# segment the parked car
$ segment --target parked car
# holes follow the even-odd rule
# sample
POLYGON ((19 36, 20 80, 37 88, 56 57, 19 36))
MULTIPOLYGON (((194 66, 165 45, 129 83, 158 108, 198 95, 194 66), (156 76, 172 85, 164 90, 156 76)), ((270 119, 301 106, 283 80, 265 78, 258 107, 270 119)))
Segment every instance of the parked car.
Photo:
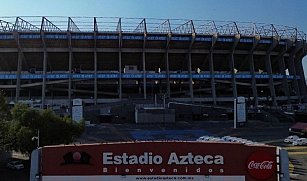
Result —
POLYGON ((24 169, 24 166, 22 162, 20 161, 9 161, 11 162, 7 163, 7 167, 11 169, 17 170, 21 170, 24 169))
POLYGON ((199 137, 196 141, 203 142, 208 141, 214 138, 215 137, 209 136, 203 136, 199 137))
POLYGON ((301 138, 297 139, 297 140, 292 142, 292 143, 294 146, 299 145, 299 146, 303 145, 307 145, 307 138, 301 138))
POLYGON ((298 139, 300 138, 296 135, 292 135, 290 136, 289 136, 286 138, 284 140, 285 143, 292 143, 298 139))

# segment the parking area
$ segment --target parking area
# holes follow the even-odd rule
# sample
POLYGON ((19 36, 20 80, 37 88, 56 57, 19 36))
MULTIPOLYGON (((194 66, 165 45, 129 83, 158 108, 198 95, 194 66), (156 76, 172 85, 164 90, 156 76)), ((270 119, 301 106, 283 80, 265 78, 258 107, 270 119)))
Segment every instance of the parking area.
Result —
POLYGON ((284 143, 283 141, 289 134, 288 129, 294 123, 276 123, 254 120, 256 121, 249 121, 245 126, 234 129, 232 121, 204 121, 182 122, 177 122, 174 124, 143 124, 114 124, 106 123, 88 126, 85 133, 80 140, 81 143, 107 142, 134 141, 161 140, 195 140, 201 136, 207 135, 212 136, 220 137, 228 135, 242 138, 271 145, 283 147, 288 150, 290 162, 289 164, 291 180, 298 181, 307 181, 307 146, 293 146, 289 143, 284 143))
POLYGON ((29 161, 27 160, 22 160, 23 163, 25 167, 25 169, 21 170, 13 170, 8 168, 4 165, 0 166, 0 180, 3 181, 29 181, 29 172, 30 168, 29 161))

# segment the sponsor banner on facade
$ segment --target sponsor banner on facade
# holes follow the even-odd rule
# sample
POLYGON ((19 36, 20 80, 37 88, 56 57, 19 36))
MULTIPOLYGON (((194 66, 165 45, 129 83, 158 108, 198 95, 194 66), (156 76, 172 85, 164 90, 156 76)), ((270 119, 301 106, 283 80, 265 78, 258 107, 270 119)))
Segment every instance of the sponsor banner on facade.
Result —
POLYGON ((243 144, 227 143, 212 143, 190 142, 130 142, 128 143, 117 143, 73 146, 53 147, 44 147, 42 151, 42 172, 44 176, 92 175, 117 176, 123 176, 161 175, 176 176, 181 175, 206 176, 227 176, 231 175, 244 176, 247 180, 258 179, 265 179, 269 181, 277 180, 276 152, 276 148, 268 146, 248 146, 243 144))

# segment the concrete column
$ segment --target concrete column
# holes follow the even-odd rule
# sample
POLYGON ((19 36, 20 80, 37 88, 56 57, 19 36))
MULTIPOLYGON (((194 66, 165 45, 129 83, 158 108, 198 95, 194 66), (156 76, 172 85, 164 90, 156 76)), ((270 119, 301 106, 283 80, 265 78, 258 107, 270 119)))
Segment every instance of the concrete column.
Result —
POLYGON ((191 53, 189 50, 188 57, 188 65, 189 81, 189 86, 190 96, 191 102, 195 101, 192 99, 194 99, 193 90, 193 80, 192 75, 191 60, 191 53))
POLYGON ((295 48, 291 53, 289 57, 289 65, 290 65, 289 69, 290 75, 292 75, 294 76, 293 85, 294 83, 294 88, 296 92, 296 96, 298 96, 298 103, 301 103, 302 101, 301 93, 299 83, 297 78, 298 72, 300 70, 295 70, 297 69, 296 64, 296 60, 300 57, 298 53, 303 51, 303 54, 305 54, 304 51, 305 42, 303 41, 297 41, 295 44, 295 48))
POLYGON ((290 67, 289 71, 290 75, 293 75, 294 77, 293 81, 294 87, 296 94, 296 95, 298 98, 298 103, 301 103, 301 98, 299 86, 297 79, 297 75, 295 67, 295 62, 294 64, 295 59, 294 57, 294 53, 292 53, 289 58, 289 64, 290 66, 289 69, 290 67))
POLYGON ((170 90, 171 92, 170 87, 170 80, 169 65, 169 55, 168 50, 167 48, 166 57, 166 70, 167 84, 167 92, 168 98, 172 97, 170 95, 170 90))
POLYGON ((189 47, 188 58, 188 66, 189 82, 189 89, 191 102, 194 102, 194 94, 193 85, 192 70, 192 54, 191 52, 192 48, 195 38, 195 37, 196 36, 194 32, 192 35, 192 40, 189 47))
POLYGON ((258 100, 257 87, 255 75, 254 60, 254 55, 253 57, 254 51, 256 48, 259 42, 260 38, 260 36, 259 35, 255 35, 253 41, 254 39, 253 45, 248 54, 248 59, 250 68, 250 72, 252 76, 252 81, 251 83, 252 89, 254 100, 254 106, 257 107, 258 105, 258 100))
POLYGON ((257 107, 258 105, 258 97, 256 83, 255 72, 254 67, 254 63, 253 52, 252 50, 249 54, 249 62, 250 70, 252 77, 252 89, 254 100, 254 106, 257 107))
POLYGON ((97 73, 97 35, 95 31, 94 36, 94 105, 97 105, 98 92, 97 94, 98 88, 97 73))
POLYGON ((71 97, 72 93, 72 55, 73 57, 72 49, 71 40, 71 36, 72 35, 68 34, 69 40, 68 39, 69 43, 69 75, 68 90, 68 94, 69 106, 70 116, 72 113, 72 95, 71 97))
POLYGON ((269 87, 272 100, 272 104, 273 106, 277 106, 276 95, 274 83, 273 76, 272 78, 273 71, 272 73, 271 53, 278 44, 280 38, 278 37, 273 37, 272 43, 269 49, 266 54, 265 58, 265 62, 266 70, 269 75, 269 87))
POLYGON ((144 95, 144 99, 147 99, 147 95, 146 91, 147 93, 146 86, 146 68, 145 55, 145 51, 143 50, 142 54, 142 58, 143 72, 143 87, 144 95))
POLYGON ((42 96, 41 101, 42 99, 41 105, 43 109, 45 105, 45 98, 46 94, 45 96, 46 88, 46 83, 47 67, 47 58, 48 54, 46 50, 46 48, 44 48, 43 61, 43 76, 42 91, 42 96))
POLYGON ((20 48, 18 50, 18 55, 17 70, 16 88, 15 102, 18 102, 20 95, 21 80, 21 76, 22 62, 22 52, 20 48))
POLYGON ((210 69, 211 81, 211 85, 212 95, 213 103, 215 106, 217 102, 216 101, 216 90, 215 85, 214 70, 214 66, 213 57, 213 53, 214 52, 210 51, 210 58, 209 63, 210 69))
POLYGON ((272 100, 272 102, 273 106, 277 106, 276 96, 274 83, 272 75, 271 59, 270 53, 268 53, 265 58, 266 69, 268 74, 269 74, 269 87, 272 100))
POLYGON ((285 92, 285 96, 287 96, 288 103, 291 103, 289 102, 290 98, 289 89, 287 81, 286 72, 285 73, 286 67, 285 69, 284 55, 281 55, 278 60, 279 68, 281 70, 279 70, 282 75, 283 75, 282 83, 283 89, 284 94, 285 92))
POLYGON ((119 82, 118 84, 119 88, 118 86, 119 92, 119 98, 121 102, 122 100, 122 34, 123 33, 119 32, 119 50, 118 54, 119 58, 118 57, 119 69, 119 82))
POLYGON ((212 43, 209 53, 209 64, 211 79, 211 86, 212 94, 213 104, 215 105, 217 104, 216 99, 216 91, 214 73, 214 62, 213 57, 214 59, 213 55, 214 47, 218 37, 218 35, 216 34, 212 36, 212 43))
POLYGON ((297 61, 297 68, 299 71, 300 78, 299 80, 301 95, 302 96, 301 98, 303 99, 302 102, 306 102, 307 101, 306 88, 306 82, 303 66, 303 62, 302 62, 304 57, 307 55, 307 45, 305 41, 302 41, 302 49, 300 55, 298 57, 296 63, 297 61))
POLYGON ((238 94, 237 96, 237 92, 236 79, 234 69, 235 67, 234 52, 238 43, 239 43, 240 38, 240 34, 236 34, 238 35, 235 35, 235 38, 233 46, 231 52, 229 61, 229 65, 230 71, 232 75, 232 80, 233 96, 235 98, 237 98, 238 94))
POLYGON ((119 92, 119 99, 122 100, 122 54, 121 49, 118 53, 119 59, 118 58, 119 66, 119 85, 118 83, 119 88, 118 86, 119 92))
POLYGON ((171 37, 171 34, 169 34, 167 39, 166 52, 166 57, 165 55, 166 59, 166 69, 167 85, 167 95, 169 99, 171 97, 170 92, 171 91, 170 86, 170 79, 169 64, 169 45, 171 37))
POLYGON ((147 96, 146 83, 147 85, 146 80, 146 60, 145 62, 146 56, 145 57, 146 53, 145 55, 146 40, 146 33, 144 33, 144 40, 143 44, 142 57, 143 74, 143 87, 144 95, 144 99, 147 99, 147 96))
POLYGON ((95 47, 94 56, 94 105, 97 105, 97 101, 98 95, 97 91, 98 91, 97 71, 97 52, 95 47))
POLYGON ((232 77, 232 81, 233 95, 234 98, 237 98, 238 94, 237 96, 237 92, 236 79, 234 69, 235 68, 234 65, 235 65, 234 62, 235 61, 234 58, 234 51, 232 51, 231 55, 230 53, 229 66, 232 77))
POLYGON ((297 57, 296 61, 295 59, 297 73, 300 77, 300 79, 298 79, 299 87, 300 91, 301 99, 305 100, 306 98, 306 83, 303 67, 302 63, 302 59, 304 55, 300 55, 302 56, 297 57))
POLYGON ((17 63, 17 71, 16 69, 17 73, 16 81, 15 98, 15 102, 18 102, 20 95, 21 79, 20 80, 21 76, 22 62, 23 55, 22 54, 21 46, 19 40, 19 34, 18 32, 14 32, 13 35, 15 39, 17 47, 18 56, 17 63))

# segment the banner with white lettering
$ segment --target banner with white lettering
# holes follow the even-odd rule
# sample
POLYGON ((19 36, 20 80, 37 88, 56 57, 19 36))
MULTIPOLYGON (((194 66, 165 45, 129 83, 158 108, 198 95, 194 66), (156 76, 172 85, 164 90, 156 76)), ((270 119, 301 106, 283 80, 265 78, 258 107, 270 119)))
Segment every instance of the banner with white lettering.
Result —
POLYGON ((70 176, 79 175, 88 176, 92 175, 111 176, 153 176, 157 175, 180 176, 190 175, 195 176, 243 176, 248 180, 263 180, 272 181, 277 179, 276 147, 257 145, 259 146, 230 143, 212 143, 190 142, 131 142, 127 143, 116 143, 72 146, 48 147, 42 148, 42 173, 46 176, 70 176))

